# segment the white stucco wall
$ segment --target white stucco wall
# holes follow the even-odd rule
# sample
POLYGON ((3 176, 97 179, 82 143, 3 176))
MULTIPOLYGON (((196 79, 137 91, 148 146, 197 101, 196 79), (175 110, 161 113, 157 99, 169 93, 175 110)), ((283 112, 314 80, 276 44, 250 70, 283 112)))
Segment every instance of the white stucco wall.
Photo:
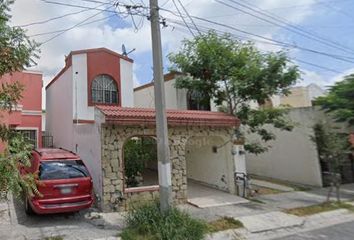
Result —
POLYGON ((211 137, 191 137, 186 144, 186 153, 187 175, 188 179, 195 180, 217 188, 222 190, 233 191, 232 187, 233 183, 233 172, 234 170, 233 161, 230 144, 224 144, 226 139, 219 137, 209 136, 211 137), (216 154, 212 150, 212 146, 223 146, 218 148, 216 154))
MULTIPOLYGON (((185 91, 178 89, 174 88, 175 80, 174 78, 173 80, 165 81, 165 96, 166 108, 169 109, 185 109, 187 108, 186 104, 186 100, 183 101, 183 95, 186 96, 185 91), (180 104, 182 106, 177 106, 180 104)), ((155 107, 154 92, 154 86, 150 86, 148 87, 134 91, 134 99, 135 107, 149 108, 153 108, 155 107)))
POLYGON ((62 147, 68 149, 72 149, 73 143, 72 133, 73 131, 72 127, 73 125, 73 92, 69 89, 73 89, 72 76, 72 69, 70 66, 46 91, 46 130, 53 136, 53 140, 54 146, 58 147, 62 147))
MULTIPOLYGON (((176 89, 175 86, 176 79, 165 81, 165 93, 166 109, 174 109, 187 110, 187 89, 176 89)), ((154 97, 154 86, 149 86, 142 89, 134 90, 134 101, 135 107, 150 108, 155 108, 154 97)), ((218 111, 217 106, 215 105, 213 100, 211 100, 211 111, 218 111)))
POLYGON ((133 63, 130 62, 123 59, 120 59, 120 68, 121 88, 120 90, 121 94, 121 98, 122 104, 121 102, 122 107, 134 107, 134 95, 133 91, 134 87, 133 78, 133 71, 132 66, 133 68, 133 63))
POLYGON ((82 54, 76 54, 72 56, 72 69, 73 89, 72 87, 73 95, 73 119, 94 120, 94 107, 88 105, 87 101, 88 97, 88 92, 87 69, 87 54, 86 53, 82 54))
POLYGON ((147 87, 139 90, 135 90, 134 93, 134 103, 135 107, 148 108, 154 108, 155 104, 154 103, 154 88, 152 87, 147 87))
POLYGON ((309 99, 311 101, 320 96, 324 96, 326 93, 327 92, 316 84, 311 84, 307 86, 309 99))
POLYGON ((272 178, 284 180, 296 183, 318 186, 322 186, 321 170, 318 157, 317 148, 310 138, 310 136, 314 134, 313 131, 312 126, 320 120, 324 119, 323 113, 311 107, 299 108, 291 109, 289 116, 297 125, 291 132, 276 130, 278 129, 269 128, 276 136, 276 140, 269 143, 271 145, 271 149, 267 152, 259 155, 249 154, 246 155, 246 159, 247 169, 249 173, 272 178))
POLYGON ((94 185, 94 190, 97 195, 102 198, 102 180, 101 157, 101 142, 100 135, 99 131, 100 123, 96 123, 94 124, 73 124, 73 148, 69 149, 77 153, 81 158, 85 164, 88 168, 93 179, 94 185))

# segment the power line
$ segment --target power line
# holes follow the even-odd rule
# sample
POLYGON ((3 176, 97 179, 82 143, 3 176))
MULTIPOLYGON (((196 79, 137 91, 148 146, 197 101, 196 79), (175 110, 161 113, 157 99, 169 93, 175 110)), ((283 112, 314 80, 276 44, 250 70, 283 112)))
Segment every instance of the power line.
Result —
POLYGON ((342 73, 342 72, 335 70, 331 68, 325 67, 320 65, 305 61, 306 60, 302 60, 297 58, 292 58, 293 60, 309 65, 322 69, 328 71, 336 73, 340 73, 338 74, 342 73))
MULTIPOLYGON (((70 28, 64 28, 66 29, 62 29, 48 32, 39 33, 31 35, 28 36, 30 37, 34 37, 48 35, 52 34, 66 31, 70 30, 70 28)), ((106 17, 95 20, 88 22, 83 23, 77 26, 78 27, 84 26, 87 25, 98 22, 108 19, 114 16, 115 16, 117 15, 113 14, 111 15, 110 15, 106 17)))
POLYGON ((102 13, 102 11, 99 12, 93 15, 88 17, 76 24, 60 32, 52 37, 48 39, 42 43, 40 44, 43 45, 58 37, 66 32, 71 30, 79 26, 89 20, 93 18, 102 13))
MULTIPOLYGON (((180 0, 178 0, 179 3, 184 11, 187 15, 190 20, 198 32, 200 34, 201 34, 193 19, 193 17, 192 19, 190 15, 180 0)), ((183 16, 182 17, 183 19, 183 16)))
MULTIPOLYGON (((259 9, 259 10, 264 12, 268 14, 265 15, 276 20, 279 20, 285 24, 286 24, 293 28, 320 39, 334 44, 334 46, 340 45, 339 46, 346 50, 347 49, 351 50, 351 53, 354 53, 354 50, 349 48, 349 47, 342 44, 333 40, 322 36, 317 33, 308 31, 308 30, 301 28, 291 23, 285 19, 277 15, 273 14, 268 11, 265 11, 261 9, 257 6, 253 4, 243 1, 244 2, 249 6, 253 6, 255 8, 259 9)), ((317 3, 328 5, 326 2, 323 2, 317 1, 317 3)), ((229 0, 239 5, 242 4, 233 0, 229 0)))
MULTIPOLYGON (((233 30, 244 34, 253 36, 262 39, 279 44, 289 47, 309 52, 316 54, 322 55, 328 57, 334 58, 341 61, 350 63, 354 63, 354 58, 346 56, 337 55, 319 51, 304 47, 299 46, 295 44, 289 43, 284 42, 266 37, 263 36, 255 33, 253 33, 243 30, 237 28, 229 25, 217 22, 203 18, 195 16, 190 16, 193 18, 201 21, 206 22, 233 30)), ((174 15, 178 16, 173 11, 166 9, 161 8, 161 10, 163 10, 171 13, 174 15)))
POLYGON ((100 11, 115 13, 116 13, 116 11, 105 9, 100 9, 96 7, 91 7, 79 5, 70 4, 58 2, 46 0, 40 0, 46 3, 58 5, 62 6, 66 6, 71 7, 78 8, 91 10, 100 11))
POLYGON ((82 10, 66 14, 59 16, 44 20, 30 23, 21 25, 14 26, 17 27, 27 27, 35 25, 43 24, 59 19, 69 16, 78 14, 83 12, 90 11, 90 9, 84 9, 86 10, 82 10))
POLYGON ((238 2, 234 0, 227 0, 242 7, 251 10, 251 11, 269 18, 275 20, 275 22, 259 16, 247 11, 218 0, 216 0, 216 2, 234 9, 261 20, 271 24, 277 26, 281 27, 289 31, 307 38, 318 42, 333 48, 352 54, 354 53, 354 50, 349 49, 348 47, 344 47, 340 44, 323 38, 315 35, 312 33, 308 31, 304 30, 285 21, 280 18, 280 17, 265 13, 264 11, 260 11, 246 5, 238 2))
POLYGON ((196 37, 194 33, 190 28, 188 24, 186 22, 176 3, 175 0, 172 0, 173 3, 176 9, 177 10, 180 17, 183 21, 186 26, 189 30, 193 37, 196 37))
MULTIPOLYGON (((330 68, 313 63, 297 58, 289 57, 291 59, 300 62, 304 64, 310 65, 317 68, 330 72, 337 73, 341 73, 340 71, 330 68)), ((212 29, 205 27, 203 27, 199 25, 199 29, 203 29, 204 28, 206 30, 200 30, 204 33, 207 33, 209 29, 210 30, 213 30, 222 34, 228 33, 229 32, 224 32, 216 29, 212 29)), ((264 41, 256 41, 258 42, 267 44, 276 45, 280 46, 280 45, 264 41)), ((242 37, 235 35, 230 35, 238 40, 243 40, 242 37)), ((185 27, 186 26, 182 23, 174 23, 181 27, 185 27)), ((170 24, 173 28, 178 30, 179 27, 178 26, 174 26, 170 24)), ((187 33, 189 32, 187 31, 181 31, 187 33)))

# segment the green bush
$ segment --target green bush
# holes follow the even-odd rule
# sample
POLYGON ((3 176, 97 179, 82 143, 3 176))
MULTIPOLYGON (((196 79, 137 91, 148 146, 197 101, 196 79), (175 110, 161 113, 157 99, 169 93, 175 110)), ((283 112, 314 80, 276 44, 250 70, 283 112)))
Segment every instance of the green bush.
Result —
POLYGON ((174 240, 198 240, 203 239, 204 235, 207 231, 207 225, 203 222, 192 218, 186 213, 174 208, 165 213, 161 213, 158 202, 151 204, 147 204, 134 209, 129 212, 126 218, 127 228, 122 232, 121 236, 123 240, 174 240))

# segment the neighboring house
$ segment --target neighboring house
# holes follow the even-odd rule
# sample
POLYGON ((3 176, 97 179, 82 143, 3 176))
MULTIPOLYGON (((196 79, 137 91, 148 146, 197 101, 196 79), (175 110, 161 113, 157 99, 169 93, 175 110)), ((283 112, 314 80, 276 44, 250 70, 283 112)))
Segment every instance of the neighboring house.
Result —
POLYGON ((291 93, 287 96, 280 96, 280 104, 285 105, 296 108, 299 107, 309 107, 313 106, 312 101, 316 98, 320 96, 324 96, 326 93, 326 91, 316 84, 311 84, 305 87, 302 86, 296 87, 291 88, 290 91, 291 93))
MULTIPOLYGON (((322 172, 315 144, 311 141, 310 137, 313 133, 312 127, 318 120, 326 118, 323 113, 311 107, 313 99, 326 93, 314 83, 306 87, 297 87, 291 88, 291 94, 287 97, 275 95, 264 104, 267 107, 277 107, 283 104, 291 105, 289 117, 297 124, 292 132, 282 131, 269 127, 278 139, 268 143, 271 147, 268 152, 258 155, 246 154, 246 161, 247 173, 272 178, 279 179, 291 182, 316 186, 322 186, 322 172)), ((193 96, 184 89, 176 89, 174 85, 180 73, 170 73, 165 75, 166 104, 168 108, 185 109, 195 109, 211 111, 218 111, 212 100, 209 106, 201 106, 195 103, 193 96)), ((153 83, 149 83, 134 89, 134 100, 136 105, 140 107, 154 107, 154 94, 153 83)), ((250 102, 251 108, 257 108, 259 107, 255 102, 250 102)), ((243 164, 239 162, 240 168, 244 169, 243 164)), ((248 138, 258 138, 255 136, 248 136, 248 138)))
MULTIPOLYGON (((179 89, 175 88, 176 78, 183 74, 176 72, 171 72, 164 75, 165 86, 165 90, 166 108, 170 109, 191 110, 196 110, 217 111, 217 108, 211 100, 209 103, 203 105, 196 102, 195 99, 197 96, 191 92, 189 92, 185 89, 179 89)), ((134 101, 136 107, 151 108, 155 108, 154 97, 154 87, 153 82, 140 86, 134 89, 134 101)))
MULTIPOLYGON (((133 60, 104 48, 71 52, 66 58, 66 65, 60 72, 46 87, 46 134, 53 137, 54 147, 61 147, 78 153, 86 163, 93 177, 98 206, 105 210, 125 210, 131 202, 142 198, 146 200, 156 198, 159 190, 157 183, 157 160, 155 159, 154 165, 140 173, 145 180, 144 185, 132 186, 127 184, 126 169, 127 163, 124 158, 124 151, 129 140, 149 137, 155 140, 155 111, 151 105, 136 108, 134 103, 132 70, 133 60)), ((186 202, 189 194, 187 190, 194 186, 190 180, 232 193, 236 191, 234 176, 235 165, 241 157, 240 151, 231 154, 234 147, 231 141, 234 129, 239 125, 238 119, 225 113, 177 110, 174 106, 175 110, 167 110, 171 158, 173 200, 178 203, 186 202)))
MULTIPOLYGON (((42 118, 41 116, 42 112, 41 105, 42 99, 41 95, 42 83, 42 73, 38 72, 30 71, 23 71, 4 75, 0 80, 1 83, 13 83, 17 81, 23 85, 24 89, 22 93, 22 97, 18 104, 11 113, 3 112, 0 113, 1 122, 23 133, 24 136, 36 147, 42 147, 42 118)), ((5 145, 0 142, 0 153, 4 150, 5 145)))
MULTIPOLYGON (((189 110, 216 111, 214 112, 218 112, 218 106, 214 103, 213 99, 206 103, 200 103, 199 99, 203 97, 199 95, 201 94, 191 91, 187 91, 186 89, 178 89, 175 87, 176 79, 183 74, 177 72, 171 72, 164 75, 165 84, 165 88, 166 108, 172 109, 189 110)), ((134 101, 136 107, 150 108, 154 108, 155 105, 154 100, 154 86, 152 81, 151 83, 145 84, 134 89, 134 101)), ((280 102, 279 96, 274 96, 266 102, 266 106, 279 106, 280 102)), ((250 102, 250 106, 253 108, 257 108, 258 104, 254 102, 250 102)))

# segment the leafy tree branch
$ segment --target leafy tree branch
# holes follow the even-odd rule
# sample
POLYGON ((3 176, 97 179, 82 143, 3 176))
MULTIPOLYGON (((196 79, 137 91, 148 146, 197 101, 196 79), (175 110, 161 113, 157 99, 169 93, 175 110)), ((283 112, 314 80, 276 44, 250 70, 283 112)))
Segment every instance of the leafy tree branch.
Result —
MULTIPOLYGON (((241 42, 232 38, 228 33, 220 36, 213 31, 211 31, 206 34, 198 36, 191 40, 184 40, 183 45, 180 51, 169 55, 169 59, 172 64, 171 69, 185 73, 185 75, 178 78, 175 87, 201 92, 205 97, 204 101, 210 101, 211 98, 218 107, 222 110, 238 117, 241 121, 244 131, 248 133, 255 133, 259 135, 263 143, 270 141, 275 139, 275 135, 265 128, 266 125, 271 125, 282 130, 291 131, 294 125, 286 118, 287 108, 271 108, 265 106, 272 96, 277 95, 287 95, 291 86, 296 83, 300 75, 298 67, 291 63, 285 52, 267 53, 262 53, 250 42, 241 42), (251 107, 252 103, 256 103, 259 107, 251 107)), ((246 143, 245 146, 248 152, 259 153, 266 151, 268 147, 253 143, 246 143)))

